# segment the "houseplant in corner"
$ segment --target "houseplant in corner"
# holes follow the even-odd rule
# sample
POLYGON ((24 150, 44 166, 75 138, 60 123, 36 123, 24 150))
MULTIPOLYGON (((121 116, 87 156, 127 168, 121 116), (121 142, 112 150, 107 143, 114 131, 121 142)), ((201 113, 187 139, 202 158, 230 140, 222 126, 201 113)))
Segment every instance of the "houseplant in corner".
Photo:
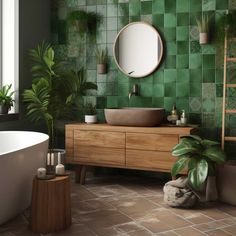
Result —
POLYGON ((199 43, 202 44, 207 44, 209 39, 209 16, 207 14, 203 14, 201 18, 196 18, 196 20, 199 32, 199 43))
POLYGON ((31 72, 32 74, 32 86, 30 89, 26 89, 23 93, 23 101, 25 102, 26 106, 27 115, 30 120, 34 122, 44 122, 47 128, 49 136, 49 145, 50 153, 55 147, 55 137, 56 123, 60 120, 68 119, 75 114, 73 112, 82 102, 82 95, 84 95, 85 91, 89 89, 95 89, 97 88, 96 84, 89 82, 87 83, 82 70, 77 73, 73 71, 65 69, 63 62, 57 61, 54 56, 54 51, 51 45, 46 43, 42 43, 37 46, 36 49, 32 49, 29 54, 32 62, 31 72))
MULTIPOLYGON (((192 135, 186 136, 181 137, 180 143, 175 146, 172 151, 172 155, 178 158, 174 164, 171 172, 173 177, 180 173, 183 169, 188 168, 188 183, 193 189, 197 191, 201 190, 209 177, 213 176, 213 180, 216 174, 216 165, 224 163, 226 159, 226 154, 220 149, 219 143, 207 139, 203 139, 196 135, 192 135)), ((209 200, 214 200, 218 197, 213 195, 205 197, 209 200)), ((210 189, 216 193, 216 189, 210 189)), ((206 196, 209 193, 206 190, 206 196)))
POLYGON ((14 91, 10 92, 10 90, 12 86, 11 83, 10 85, 6 85, 1 88, 0 89, 0 114, 8 114, 8 112, 13 105, 14 101, 13 96, 15 92, 14 91))
POLYGON ((85 106, 85 123, 90 124, 96 123, 97 121, 97 114, 96 107, 91 103, 87 103, 85 106))
POLYGON ((96 48, 95 55, 96 53, 97 63, 97 73, 100 74, 106 74, 107 68, 106 69, 107 63, 107 50, 103 49, 96 48))

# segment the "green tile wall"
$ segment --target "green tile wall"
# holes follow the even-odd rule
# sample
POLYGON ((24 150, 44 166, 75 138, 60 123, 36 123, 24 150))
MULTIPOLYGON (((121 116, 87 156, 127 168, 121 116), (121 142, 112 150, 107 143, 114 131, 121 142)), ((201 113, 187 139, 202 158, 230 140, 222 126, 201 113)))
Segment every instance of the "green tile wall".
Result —
MULTIPOLYGON (((227 9, 236 9, 236 4, 234 0, 133 0, 56 0, 53 5, 52 34, 52 38, 58 55, 66 59, 74 69, 84 66, 87 72, 88 80, 98 83, 98 91, 90 93, 87 99, 96 103, 99 110, 100 117, 100 121, 104 121, 103 108, 108 107, 136 106, 157 107, 164 107, 168 113, 171 109, 173 103, 177 103, 177 110, 185 109, 189 119, 190 123, 198 123, 204 128, 203 132, 215 138, 219 133, 219 129, 221 121, 222 75, 222 69, 216 63, 216 58, 215 47, 212 43, 201 46, 198 42, 198 31, 196 25, 195 17, 200 15, 204 12, 209 12, 212 16, 213 22, 219 13, 227 9), (155 26, 159 31, 161 35, 165 46, 164 57, 159 69, 151 75, 145 78, 137 79, 128 78, 119 71, 113 60, 112 53, 113 42, 119 30, 129 22, 140 21, 145 21, 155 26), (94 42, 86 41, 86 37, 79 37, 77 33, 70 29, 66 32, 65 19, 67 13, 77 9, 82 9, 99 13, 103 16, 103 23, 100 25, 95 42, 99 46, 108 49, 109 57, 109 69, 107 75, 98 75, 96 71, 96 60, 94 56, 94 42), (134 83, 139 84, 141 89, 141 96, 128 100, 128 93, 134 83)), ((231 119, 227 118, 228 123, 236 127, 236 119, 231 119)))

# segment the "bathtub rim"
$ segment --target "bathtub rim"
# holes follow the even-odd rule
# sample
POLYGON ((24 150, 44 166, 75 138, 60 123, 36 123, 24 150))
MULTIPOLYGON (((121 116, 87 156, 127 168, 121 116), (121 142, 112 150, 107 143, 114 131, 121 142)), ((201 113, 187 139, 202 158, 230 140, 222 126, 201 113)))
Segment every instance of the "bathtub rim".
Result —
POLYGON ((11 131, 0 131, 0 135, 2 133, 24 133, 28 134, 26 133, 41 134, 39 135, 45 138, 41 141, 31 145, 25 146, 21 148, 15 149, 17 148, 14 148, 9 151, 0 153, 0 157, 2 157, 2 156, 17 152, 18 151, 23 150, 28 148, 33 147, 44 142, 47 142, 49 139, 49 135, 45 133, 36 131, 26 131, 18 130, 15 130, 11 131))

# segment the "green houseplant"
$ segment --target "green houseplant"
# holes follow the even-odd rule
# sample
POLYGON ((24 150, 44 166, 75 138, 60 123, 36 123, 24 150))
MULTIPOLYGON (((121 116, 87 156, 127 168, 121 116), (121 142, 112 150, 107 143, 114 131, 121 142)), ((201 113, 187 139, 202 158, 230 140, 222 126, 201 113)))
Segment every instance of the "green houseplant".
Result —
POLYGON ((102 49, 96 48, 95 53, 97 60, 97 73, 100 74, 106 74, 106 66, 108 57, 107 56, 107 51, 106 49, 102 49))
POLYGON ((178 158, 174 164, 171 172, 173 177, 180 173, 183 169, 188 168, 188 181, 191 186, 196 190, 200 190, 203 186, 208 176, 214 176, 216 169, 216 164, 220 164, 224 163, 226 159, 226 155, 221 149, 218 143, 214 141, 203 139, 196 135, 192 135, 188 136, 181 137, 180 143, 175 146, 172 151, 172 155, 178 158))
POLYGON ((96 123, 97 121, 97 115, 96 106, 91 103, 87 103, 85 106, 84 110, 85 116, 85 122, 88 124, 96 123))
POLYGON ((97 89, 96 83, 86 82, 82 68, 78 73, 70 70, 66 69, 61 61, 56 61, 54 55, 54 51, 50 44, 43 43, 38 45, 35 49, 30 50, 29 55, 32 62, 31 72, 32 74, 32 86, 30 89, 26 89, 23 93, 23 101, 25 102, 26 106, 27 115, 30 120, 34 122, 38 122, 43 121, 46 125, 50 139, 49 140, 49 146, 50 150, 54 148, 55 130, 57 120, 58 121, 70 117, 72 111, 82 103, 82 97, 87 89, 97 89))
POLYGON ((14 91, 10 92, 12 85, 11 83, 10 85, 6 85, 1 88, 0 89, 0 114, 8 114, 8 112, 13 105, 14 101, 13 96, 15 92, 14 91))
POLYGON ((199 43, 202 44, 206 44, 208 43, 209 27, 209 16, 207 14, 203 14, 201 18, 196 18, 196 22, 198 27, 199 33, 199 43))

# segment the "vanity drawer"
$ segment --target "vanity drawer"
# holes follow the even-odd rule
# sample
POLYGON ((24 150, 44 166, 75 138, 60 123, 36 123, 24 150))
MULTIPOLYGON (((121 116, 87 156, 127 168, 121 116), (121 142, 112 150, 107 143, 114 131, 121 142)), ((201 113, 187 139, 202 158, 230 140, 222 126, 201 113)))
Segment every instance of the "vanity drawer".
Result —
POLYGON ((139 133, 126 133, 126 148, 129 149, 145 150, 156 151, 171 151, 174 146, 179 143, 179 137, 178 135, 174 135, 162 134, 161 135, 157 134, 139 133))
POLYGON ((170 172, 173 164, 176 160, 177 159, 170 154, 172 153, 166 152, 149 151, 137 150, 126 150, 126 166, 141 169, 143 168, 148 170, 163 170, 167 172, 170 172))
POLYGON ((87 146, 83 146, 76 144, 75 143, 74 154, 74 160, 86 164, 104 164, 118 166, 124 166, 125 164, 125 149, 112 148, 108 148, 87 146))
POLYGON ((75 130, 74 133, 74 139, 75 145, 78 144, 84 146, 94 147, 121 148, 125 148, 125 133, 119 132, 114 132, 94 131, 89 131, 79 130, 75 130))

